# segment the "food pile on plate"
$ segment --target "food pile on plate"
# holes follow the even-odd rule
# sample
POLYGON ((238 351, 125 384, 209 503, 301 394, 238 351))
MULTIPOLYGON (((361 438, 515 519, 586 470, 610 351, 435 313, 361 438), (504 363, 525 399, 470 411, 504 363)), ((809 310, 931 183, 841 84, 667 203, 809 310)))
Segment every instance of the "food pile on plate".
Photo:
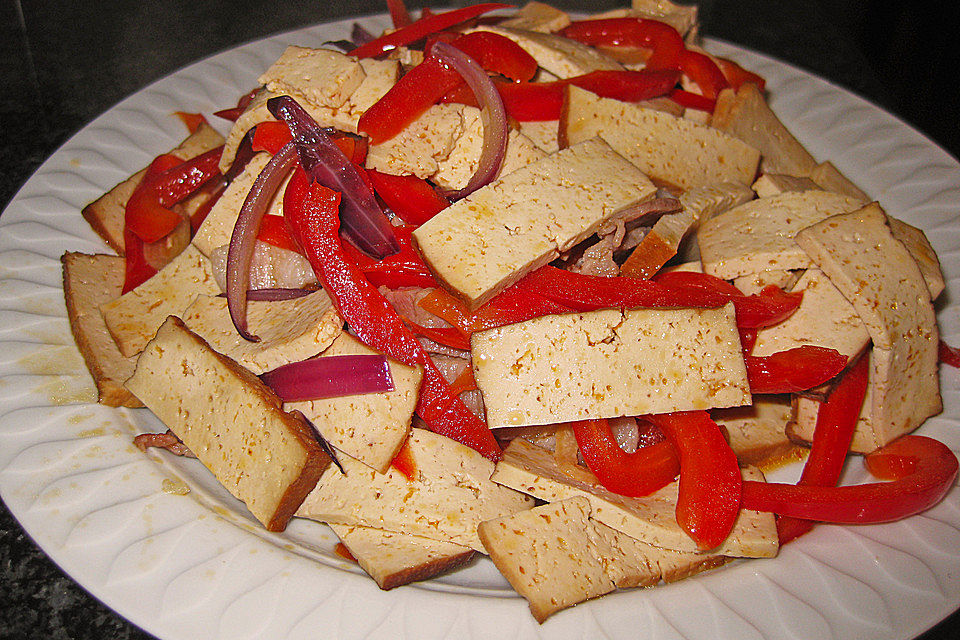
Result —
POLYGON ((294 516, 327 523, 363 569, 385 590, 445 572, 487 554, 541 622, 558 610, 617 589, 674 581, 738 558, 769 558, 816 522, 871 523, 903 518, 935 505, 952 485, 958 462, 947 446, 910 433, 942 409, 938 383, 938 335, 932 302, 945 287, 936 256, 923 232, 888 214, 829 163, 812 157, 766 106, 763 78, 698 47, 697 9, 659 0, 633 0, 633 6, 580 20, 539 1, 516 8, 490 3, 411 18, 402 2, 388 2, 395 27, 377 38, 357 25, 351 40, 316 49, 292 46, 259 77, 260 86, 218 116, 234 122, 225 139, 201 117, 182 114, 193 132, 182 144, 86 207, 82 214, 118 255, 64 255, 64 286, 72 328, 105 405, 149 408, 169 431, 137 436, 138 445, 196 457, 269 531, 282 531, 294 516), (869 470, 884 482, 836 488, 848 452, 862 454, 869 470), (763 471, 807 458, 799 485, 766 484, 763 471))

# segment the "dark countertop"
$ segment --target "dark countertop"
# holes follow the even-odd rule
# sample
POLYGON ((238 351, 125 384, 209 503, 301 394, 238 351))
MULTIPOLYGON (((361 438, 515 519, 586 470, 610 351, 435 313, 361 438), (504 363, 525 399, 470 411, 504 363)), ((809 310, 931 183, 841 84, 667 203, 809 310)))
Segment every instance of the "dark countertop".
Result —
MULTIPOLYGON (((5 89, 0 96, 0 205, 5 206, 32 172, 71 135, 116 102, 153 81, 197 59, 250 40, 326 20, 384 11, 382 0, 341 0, 335 3, 301 0, 272 3, 243 0, 154 0, 150 2, 55 0, 25 3, 15 0, 0 4, 0 78, 5 89)), ((704 0, 701 4, 705 33, 763 52, 809 70, 855 92, 910 121, 956 156, 960 156, 960 128, 956 124, 958 93, 955 67, 943 63, 948 41, 958 25, 957 6, 949 2, 914 12, 912 3, 892 3, 879 0, 704 0)), ((4 506, 0 504, 0 638, 88 639, 138 639, 150 637, 103 606, 67 577, 33 544, 4 506)), ((928 640, 955 638, 960 630, 960 615, 955 614, 922 637, 928 640)), ((602 10, 625 5, 628 0, 556 1, 556 6, 602 10)), ((445 6, 452 2, 411 2, 410 7, 445 6)))

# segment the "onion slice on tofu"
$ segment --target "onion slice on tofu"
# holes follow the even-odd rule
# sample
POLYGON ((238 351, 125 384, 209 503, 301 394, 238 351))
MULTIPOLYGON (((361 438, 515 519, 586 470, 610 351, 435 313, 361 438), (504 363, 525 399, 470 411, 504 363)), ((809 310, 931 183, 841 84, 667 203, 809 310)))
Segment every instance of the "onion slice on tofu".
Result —
POLYGON ((356 167, 333 141, 303 108, 291 96, 280 96, 268 100, 267 107, 274 116, 284 121, 293 135, 301 164, 312 180, 341 194, 340 218, 341 222, 341 234, 362 251, 378 259, 382 259, 399 252, 400 248, 389 221, 377 202, 371 190, 356 167))
POLYGON ((481 117, 484 135, 481 154, 474 174, 463 189, 444 193, 453 200, 465 197, 494 180, 500 172, 506 153, 509 131, 504 103, 496 87, 484 69, 472 58, 452 45, 441 41, 435 43, 430 52, 443 64, 458 72, 473 92, 481 109, 481 117))
POLYGON ((285 402, 294 402, 352 395, 393 391, 394 385, 386 357, 381 355, 340 355, 315 358, 287 364, 262 374, 260 378, 285 402))
POLYGON ((297 159, 297 149, 293 142, 287 144, 271 159, 255 181, 242 206, 232 233, 228 251, 226 270, 226 295, 231 318, 239 334, 247 340, 256 342, 260 339, 249 332, 246 314, 251 264, 261 221, 268 208, 273 197, 297 159))

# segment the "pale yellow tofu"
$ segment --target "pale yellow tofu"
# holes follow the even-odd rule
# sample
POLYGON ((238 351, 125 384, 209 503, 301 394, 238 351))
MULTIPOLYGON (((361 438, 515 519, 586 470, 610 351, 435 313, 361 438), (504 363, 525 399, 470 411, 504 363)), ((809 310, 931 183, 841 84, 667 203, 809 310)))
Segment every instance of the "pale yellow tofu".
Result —
POLYGON ((766 198, 772 196, 777 195, 786 191, 806 191, 820 189, 821 187, 811 179, 807 177, 800 177, 782 174, 763 173, 751 186, 758 198, 766 198))
POLYGON ((937 372, 939 338, 929 289, 917 264, 904 245, 893 236, 887 223, 887 217, 875 202, 856 211, 831 217, 798 233, 797 241, 853 305, 874 341, 871 423, 878 446, 913 430, 927 418, 942 409, 937 372))
POLYGON ((288 46, 283 55, 259 77, 258 81, 273 93, 290 95, 299 101, 303 101, 314 105, 336 109, 343 107, 352 93, 359 87, 365 76, 364 70, 357 59, 330 49, 316 49, 294 46, 288 46))
POLYGON ((546 153, 556 153, 559 149, 558 134, 559 120, 547 120, 545 121, 527 121, 518 123, 520 132, 533 142, 534 145, 546 153))
POLYGON ((867 194, 840 172, 831 162, 827 161, 819 164, 810 171, 810 178, 818 185, 825 190, 843 194, 866 201, 870 200, 867 194))
POLYGON ((489 31, 507 37, 515 42, 535 59, 540 67, 557 77, 563 79, 582 75, 599 70, 623 70, 622 65, 613 59, 601 53, 597 49, 573 40, 557 35, 500 26, 484 25, 477 28, 477 30, 489 31))
POLYGON ((749 186, 753 181, 761 155, 758 150, 730 135, 708 126, 635 104, 598 96, 592 92, 570 85, 568 89, 568 102, 560 127, 561 146, 578 143, 598 135, 608 142, 612 148, 632 162, 649 177, 686 189, 713 185, 724 182, 738 182, 749 186))
POLYGON ((472 334, 474 374, 486 407, 488 425, 492 428, 509 427, 744 405, 750 403, 751 398, 732 304, 716 309, 608 309, 583 313, 546 316, 472 334))
POLYGON ((500 22, 498 26, 529 31, 545 33, 551 33, 561 30, 570 24, 571 20, 569 15, 565 12, 548 4, 534 0, 526 3, 512 16, 500 22))
MULTIPOLYGON (((422 378, 422 368, 405 366, 390 359, 389 366, 394 386, 393 391, 287 403, 286 410, 299 409, 314 425, 328 443, 381 473, 385 472, 408 436, 422 378)), ((342 332, 334 343, 320 356, 365 355, 377 353, 348 334, 342 332)))
POLYGON ((888 215, 887 222, 894 237, 902 242, 916 262, 926 283, 932 300, 936 300, 945 288, 945 284, 938 257, 925 234, 922 230, 893 217, 888 215))
POLYGON ((261 339, 257 342, 249 341, 239 335, 230 317, 226 297, 201 295, 180 315, 184 323, 217 351, 231 358, 257 375, 289 363, 308 359, 324 351, 341 334, 343 323, 326 292, 320 290, 302 297, 280 301, 248 301, 247 316, 250 331, 261 339))
POLYGON ((775 325, 758 330, 752 354, 758 356, 767 356, 777 352, 807 345, 811 345, 835 349, 849 359, 862 352, 869 344, 870 336, 854 307, 819 269, 807 269, 792 291, 803 291, 802 302, 795 312, 787 319, 775 325))
MULTIPOLYGON (((643 498, 628 498, 576 478, 555 460, 553 453, 518 438, 511 441, 492 477, 494 481, 548 502, 556 502, 576 496, 584 496, 590 500, 594 519, 639 541, 661 548, 692 553, 698 551, 695 542, 679 527, 675 515, 678 486, 676 481, 643 498)), ((738 557, 772 557, 777 554, 779 545, 774 514, 742 510, 729 537, 710 553, 738 557)), ((754 468, 742 469, 744 479, 764 481, 763 474, 754 468)))
MULTIPOLYGON (((229 243, 242 206, 254 183, 271 158, 268 153, 257 153, 247 164, 244 169, 227 187, 221 196, 211 209, 193 237, 192 243, 203 255, 210 258, 216 249, 229 243)), ((282 195, 285 189, 285 182, 272 199, 266 213, 273 215, 282 215, 282 195)))
POLYGON ((123 382, 133 374, 136 360, 122 355, 108 330, 99 309, 100 305, 116 298, 121 294, 125 276, 125 261, 123 257, 107 255, 90 255, 68 252, 61 257, 65 303, 72 333, 86 365, 97 387, 99 403, 109 406, 139 407, 143 405, 123 387, 123 382))
POLYGON ((453 543, 366 527, 332 524, 331 528, 363 570, 375 580, 381 589, 387 590, 413 582, 428 579, 466 564, 477 554, 474 550, 453 543))
POLYGON ((751 406, 712 410, 711 415, 715 422, 726 430, 729 442, 741 465, 755 466, 763 471, 768 471, 801 458, 802 454, 786 435, 787 424, 794 418, 790 395, 770 395, 756 396, 751 406))
POLYGON ((443 436, 421 429, 413 429, 407 444, 415 471, 412 481, 392 466, 383 474, 344 454, 337 455, 346 472, 342 473, 334 466, 329 467, 296 514, 326 523, 366 526, 452 542, 485 553, 476 532, 480 522, 530 508, 533 504, 531 498, 489 480, 495 464, 469 447, 443 436))
POLYGON ((418 228, 412 237, 426 263, 446 288, 475 308, 529 272, 547 263, 592 234, 606 221, 627 206, 651 196, 656 189, 643 174, 601 140, 593 139, 559 152, 504 176, 455 203, 418 228))
POLYGON ((155 275, 134 289, 111 301, 99 306, 107 327, 113 336, 122 354, 129 357, 139 353, 154 336, 157 330, 169 315, 177 315, 183 312, 197 295, 217 295, 220 291, 215 281, 209 261, 195 248, 191 245, 155 275))
POLYGON ((606 571, 604 556, 610 556, 608 545, 594 533, 590 518, 590 502, 582 496, 572 498, 481 523, 478 529, 481 539, 495 565, 520 595, 527 599, 532 616, 540 623, 557 611, 613 591, 617 587, 606 571))
POLYGON ((400 74, 400 63, 396 60, 366 58, 358 60, 364 72, 364 78, 360 84, 347 100, 347 107, 349 112, 358 119, 365 111, 382 98, 397 81, 400 74))
POLYGON ((127 382, 127 386, 197 457, 232 495, 244 502, 252 514, 270 531, 281 531, 330 462, 306 422, 300 417, 282 410, 279 398, 254 375, 228 358, 214 351, 176 317, 169 317, 138 359, 136 372, 127 382))
POLYGON ((653 19, 670 24, 684 37, 690 39, 695 37, 698 25, 698 5, 679 4, 666 0, 632 0, 631 9, 641 17, 653 19))
POLYGON ((834 215, 859 209, 865 203, 845 196, 819 190, 798 192, 786 192, 767 198, 757 199, 735 207, 703 223, 698 233, 698 243, 704 272, 726 279, 772 269, 802 269, 813 265, 812 260, 793 238, 802 229, 834 215))

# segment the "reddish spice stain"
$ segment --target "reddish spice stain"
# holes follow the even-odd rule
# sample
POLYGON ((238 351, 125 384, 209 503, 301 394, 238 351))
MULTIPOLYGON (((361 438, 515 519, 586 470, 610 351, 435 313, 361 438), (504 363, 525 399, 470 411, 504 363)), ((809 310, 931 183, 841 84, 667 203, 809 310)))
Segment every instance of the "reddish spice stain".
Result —
POLYGON ((409 480, 413 480, 417 472, 416 463, 410 451, 409 444, 405 443, 391 462, 392 467, 404 475, 409 480))
POLYGON ((357 562, 356 558, 354 557, 342 542, 338 542, 334 548, 335 553, 340 556, 349 561, 353 562, 357 562))

